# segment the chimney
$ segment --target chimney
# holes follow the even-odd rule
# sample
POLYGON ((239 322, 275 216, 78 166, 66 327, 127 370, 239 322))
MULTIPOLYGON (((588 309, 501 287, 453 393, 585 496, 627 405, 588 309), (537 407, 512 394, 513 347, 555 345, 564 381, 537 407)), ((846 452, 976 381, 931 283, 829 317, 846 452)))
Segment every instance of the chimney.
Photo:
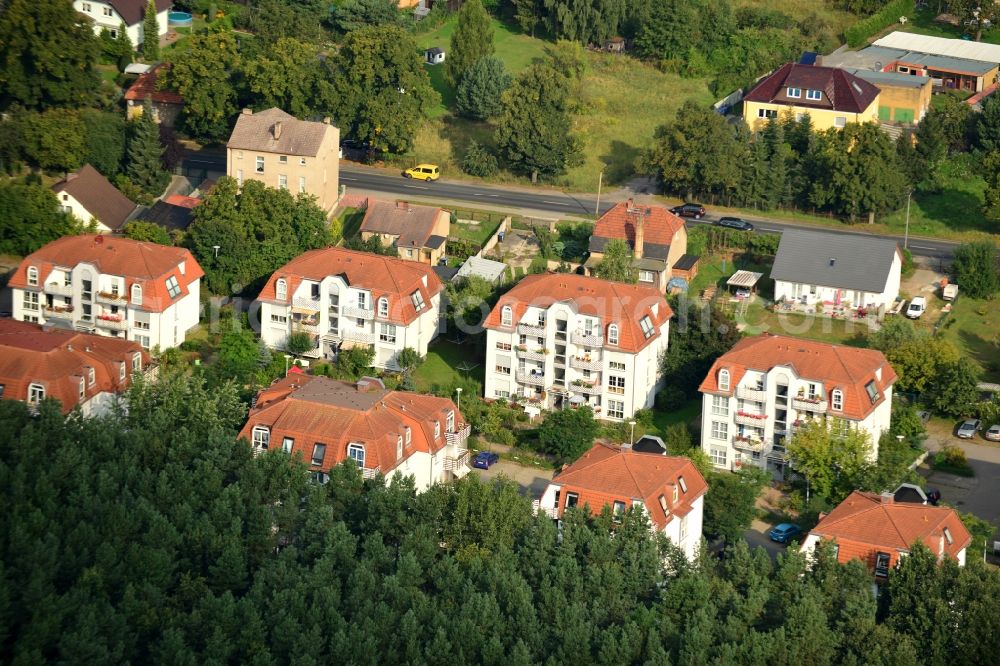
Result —
POLYGON ((836 259, 831 257, 829 260, 829 266, 833 267, 834 266, 835 266, 836 259))
POLYGON ((282 121, 276 121, 273 126, 273 135, 275 140, 281 139, 280 138, 282 127, 282 121))
POLYGON ((894 501, 894 496, 892 492, 885 491, 881 495, 881 504, 892 504, 894 501))
POLYGON ((330 125, 332 122, 332 120, 330 116, 325 116, 327 117, 324 117, 322 122, 325 124, 330 125))
POLYGON ((253 113, 252 109, 248 108, 244 108, 242 111, 242 115, 252 115, 253 113))
POLYGON ((644 242, 644 214, 641 210, 636 212, 636 216, 634 224, 635 228, 634 251, 634 256, 637 258, 643 258, 644 242))
POLYGON ((815 66, 823 66, 823 55, 821 54, 817 54, 814 63, 815 66))

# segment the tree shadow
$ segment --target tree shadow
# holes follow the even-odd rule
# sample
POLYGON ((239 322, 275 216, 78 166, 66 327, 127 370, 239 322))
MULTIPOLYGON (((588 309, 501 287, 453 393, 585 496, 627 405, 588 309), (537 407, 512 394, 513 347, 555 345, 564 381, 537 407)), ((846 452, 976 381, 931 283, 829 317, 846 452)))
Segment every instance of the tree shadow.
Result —
POLYGON ((921 209, 926 217, 939 221, 951 229, 958 231, 993 231, 991 223, 980 213, 983 203, 979 198, 968 192, 952 188, 946 188, 938 192, 919 194, 919 204, 921 209))
POLYGON ((994 341, 974 332, 965 329, 958 331, 958 336, 971 357, 983 368, 984 374, 983 381, 1000 382, 1000 349, 994 341))
POLYGON ((442 139, 448 142, 450 146, 451 158, 455 163, 460 163, 473 140, 495 152, 496 145, 494 139, 494 128, 489 123, 465 118, 453 114, 445 116, 442 120, 442 127, 439 134, 442 139))
POLYGON ((609 184, 622 184, 635 175, 635 164, 641 153, 641 149, 619 140, 612 140, 608 153, 600 156, 600 160, 606 165, 604 172, 604 181, 609 184))
POLYGON ((425 69, 427 72, 432 86, 441 96, 443 106, 448 109, 454 108, 455 98, 455 92, 445 79, 445 67, 442 65, 433 65, 425 64, 425 69))

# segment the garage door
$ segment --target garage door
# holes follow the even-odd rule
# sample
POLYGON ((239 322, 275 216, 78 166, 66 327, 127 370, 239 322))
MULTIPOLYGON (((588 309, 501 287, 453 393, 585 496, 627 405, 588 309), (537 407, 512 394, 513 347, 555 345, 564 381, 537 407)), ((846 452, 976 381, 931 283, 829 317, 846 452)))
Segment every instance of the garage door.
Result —
POLYGON ((895 121, 903 123, 913 123, 914 119, 914 111, 911 109, 896 108, 895 111, 895 121))
POLYGON ((880 106, 878 110, 878 114, 879 120, 887 122, 891 120, 891 114, 892 110, 891 107, 884 106, 880 106))

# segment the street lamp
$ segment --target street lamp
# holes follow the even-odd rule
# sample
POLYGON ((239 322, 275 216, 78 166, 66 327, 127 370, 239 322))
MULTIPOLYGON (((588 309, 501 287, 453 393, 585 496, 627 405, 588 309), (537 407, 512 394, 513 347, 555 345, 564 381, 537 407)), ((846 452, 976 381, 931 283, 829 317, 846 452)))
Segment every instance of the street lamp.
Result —
POLYGON ((634 430, 636 423, 634 420, 630 420, 629 423, 631 429, 630 434, 630 446, 634 444, 634 430))
POLYGON ((595 216, 599 216, 599 212, 601 192, 603 177, 603 167, 599 175, 599 182, 596 202, 595 207, 595 216))
POLYGON ((905 221, 904 242, 904 249, 907 249, 908 245, 908 230, 910 215, 910 205, 912 193, 912 189, 909 189, 907 197, 907 204, 905 221))
POLYGON ((461 406, 460 404, 461 394, 463 390, 462 387, 458 387, 456 388, 457 396, 457 408, 460 414, 461 406))
POLYGON ((213 245, 214 255, 216 259, 218 258, 218 254, 221 246, 219 245, 213 245))
POLYGON ((286 354, 284 354, 285 362, 285 375, 287 376, 289 368, 289 361, 293 358, 292 355, 286 354))

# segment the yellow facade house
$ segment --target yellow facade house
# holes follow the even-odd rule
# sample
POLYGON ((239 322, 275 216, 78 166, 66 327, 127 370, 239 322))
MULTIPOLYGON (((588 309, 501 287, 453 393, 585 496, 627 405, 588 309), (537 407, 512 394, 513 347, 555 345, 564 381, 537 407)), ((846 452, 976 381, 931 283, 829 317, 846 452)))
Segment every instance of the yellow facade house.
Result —
POLYGON ((848 72, 837 68, 790 63, 784 65, 760 81, 744 98, 743 118, 753 130, 760 130, 769 118, 776 118, 789 112, 799 116, 809 113, 814 129, 842 128, 848 123, 878 122, 880 91, 878 87, 848 72))
POLYGON ((227 146, 227 175, 236 179, 241 186, 248 179, 260 181, 269 187, 289 190, 294 194, 305 193, 315 196, 320 207, 329 213, 336 204, 339 196, 339 130, 327 120, 323 122, 302 121, 276 107, 256 113, 247 108, 240 114, 227 146))
POLYGON ((401 259, 420 262, 435 267, 441 258, 446 257, 447 239, 450 232, 450 212, 437 207, 415 205, 405 201, 388 202, 370 199, 360 230, 363 239, 367 240, 374 236, 378 236, 384 245, 396 245, 398 255, 401 259))

